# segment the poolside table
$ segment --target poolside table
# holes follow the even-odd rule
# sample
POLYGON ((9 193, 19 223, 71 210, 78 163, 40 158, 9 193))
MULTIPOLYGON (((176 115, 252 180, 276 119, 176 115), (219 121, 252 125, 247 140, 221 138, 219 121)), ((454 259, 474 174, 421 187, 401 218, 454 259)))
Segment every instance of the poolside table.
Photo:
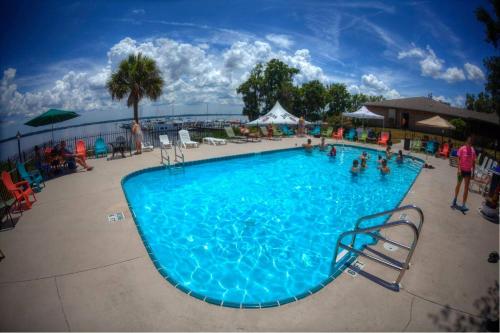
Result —
POLYGON ((112 147, 112 158, 114 158, 116 152, 120 152, 122 157, 125 158, 125 155, 126 143, 122 141, 117 141, 115 142, 111 142, 110 144, 112 147))

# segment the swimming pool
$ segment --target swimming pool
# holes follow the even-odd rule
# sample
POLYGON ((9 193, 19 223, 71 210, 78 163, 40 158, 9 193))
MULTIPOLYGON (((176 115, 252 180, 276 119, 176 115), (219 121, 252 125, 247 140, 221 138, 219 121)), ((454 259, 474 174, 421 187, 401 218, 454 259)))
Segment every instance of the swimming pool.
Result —
POLYGON ((135 217, 136 224, 150 256, 161 274, 176 287, 193 296, 214 304, 236 307, 263 307, 280 305, 302 298, 319 290, 339 273, 339 268, 331 265, 334 248, 340 233, 353 228, 358 217, 397 207, 420 172, 420 165, 407 160, 401 165, 397 165, 394 158, 388 163, 392 173, 383 177, 376 168, 377 151, 365 149, 370 155, 367 170, 354 177, 349 172, 352 161, 362 153, 361 149, 347 146, 343 148, 339 146, 337 157, 331 158, 317 149, 312 153, 306 153, 301 148, 188 164, 181 173, 162 168, 155 168, 134 173, 126 177, 122 182, 125 194, 135 217))

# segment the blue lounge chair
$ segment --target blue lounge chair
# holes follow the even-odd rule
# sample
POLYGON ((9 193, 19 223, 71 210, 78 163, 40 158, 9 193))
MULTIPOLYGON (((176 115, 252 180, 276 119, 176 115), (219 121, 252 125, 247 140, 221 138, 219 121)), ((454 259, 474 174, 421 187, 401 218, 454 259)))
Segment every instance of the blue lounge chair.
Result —
POLYGON ((428 141, 426 144, 426 153, 433 154, 435 153, 436 149, 436 143, 433 141, 428 141))
POLYGON ((282 131, 284 135, 289 136, 293 136, 294 134, 293 130, 289 129, 287 125, 283 125, 281 128, 281 132, 282 131))
POLYGON ((321 134, 321 130, 319 126, 316 126, 314 129, 309 132, 309 135, 314 136, 320 136, 321 134))
POLYGON ((352 141, 354 141, 356 134, 356 130, 354 129, 350 129, 346 136, 346 139, 352 141))
POLYGON ((108 152, 106 144, 103 139, 104 138, 99 138, 95 141, 94 148, 94 154, 97 159, 100 155, 108 156, 107 155, 108 152))
POLYGON ((44 180, 39 170, 36 169, 29 172, 26 169, 24 164, 22 163, 17 163, 17 169, 22 179, 28 182, 31 187, 37 191, 41 191, 42 187, 41 185, 42 183, 44 188, 45 186, 44 180))

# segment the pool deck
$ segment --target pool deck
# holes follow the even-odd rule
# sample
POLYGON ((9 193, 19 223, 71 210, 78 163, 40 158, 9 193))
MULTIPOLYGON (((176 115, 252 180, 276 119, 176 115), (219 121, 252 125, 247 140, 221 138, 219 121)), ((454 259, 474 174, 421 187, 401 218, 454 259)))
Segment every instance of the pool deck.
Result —
MULTIPOLYGON (((123 176, 140 169, 160 165, 160 151, 156 149, 141 155, 107 161, 106 159, 88 160, 96 168, 90 172, 79 172, 50 180, 31 210, 25 212, 12 230, 0 231, 0 248, 7 257, 0 262, 0 330, 7 331, 346 331, 430 331, 464 328, 478 330, 460 317, 476 319, 485 306, 475 301, 488 294, 488 289, 498 281, 499 265, 487 262, 488 253, 499 250, 499 226, 482 218, 477 211, 482 201, 478 194, 470 193, 468 204, 471 210, 465 215, 449 207, 456 179, 456 169, 449 166, 448 161, 431 157, 429 161, 436 169, 423 169, 403 202, 416 204, 424 210, 426 222, 409 270, 402 280, 403 289, 398 292, 391 291, 361 276, 353 277, 343 274, 318 292, 301 300, 279 307, 264 309, 237 309, 214 306, 189 296, 174 287, 159 274, 148 256, 129 211, 120 183, 123 176), (108 224, 107 214, 124 211, 125 221, 108 224)), ((198 148, 184 150, 186 161, 292 147, 304 143, 304 138, 289 138, 278 141, 215 146, 202 145, 198 148)), ((375 273, 385 274, 388 269, 367 263, 365 269, 375 273)))

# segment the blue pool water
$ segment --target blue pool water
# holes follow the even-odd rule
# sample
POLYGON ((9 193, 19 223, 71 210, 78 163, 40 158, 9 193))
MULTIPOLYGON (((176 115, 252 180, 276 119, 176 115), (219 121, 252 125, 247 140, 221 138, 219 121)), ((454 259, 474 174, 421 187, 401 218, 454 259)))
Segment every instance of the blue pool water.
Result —
POLYGON ((285 303, 315 291, 331 277, 336 268, 331 265, 336 239, 342 232, 352 229, 357 219, 361 216, 397 207, 420 171, 420 166, 407 159, 403 165, 398 165, 394 158, 388 163, 392 173, 383 177, 376 168, 377 151, 367 150, 370 156, 367 170, 354 177, 349 172, 352 161, 362 153, 359 148, 339 146, 337 158, 331 158, 319 150, 309 153, 296 149, 188 165, 183 172, 177 173, 161 168, 131 175, 124 180, 123 187, 142 237, 158 269, 170 282, 191 295, 218 304, 240 306, 285 303))

